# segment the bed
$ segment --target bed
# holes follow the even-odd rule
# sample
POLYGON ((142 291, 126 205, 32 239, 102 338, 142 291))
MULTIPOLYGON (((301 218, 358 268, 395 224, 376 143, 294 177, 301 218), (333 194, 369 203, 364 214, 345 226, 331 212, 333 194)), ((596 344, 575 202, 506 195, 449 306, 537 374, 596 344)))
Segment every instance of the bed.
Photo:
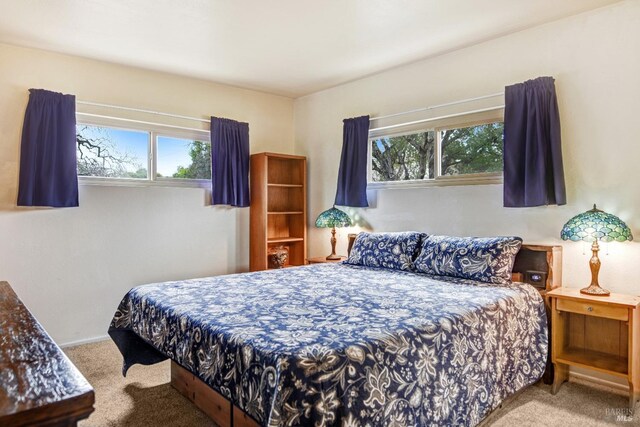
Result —
POLYGON ((539 291, 527 284, 491 284, 472 280, 343 264, 324 264, 147 285, 134 288, 122 299, 108 331, 124 356, 123 373, 134 363, 151 364, 170 358, 178 377, 185 373, 193 375, 193 379, 230 404, 230 415, 221 424, 240 425, 240 416, 250 424, 268 426, 313 425, 317 426, 414 425, 476 425, 506 398, 542 378, 547 363, 548 335, 545 305, 539 291))

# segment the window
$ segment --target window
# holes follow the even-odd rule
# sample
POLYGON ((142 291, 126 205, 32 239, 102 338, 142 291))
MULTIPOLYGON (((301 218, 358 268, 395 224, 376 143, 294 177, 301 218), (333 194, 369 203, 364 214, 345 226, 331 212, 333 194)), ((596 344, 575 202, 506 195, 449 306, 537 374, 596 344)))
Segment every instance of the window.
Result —
POLYGON ((372 140, 372 175, 373 181, 380 182, 433 179, 435 175, 434 164, 435 131, 425 131, 423 132, 377 138, 372 140))
POLYGON ((205 141, 164 136, 157 136, 157 158, 158 156, 156 175, 157 178, 193 179, 211 179, 211 146, 209 141, 205 141))
POLYGON ((84 125, 77 125, 77 152, 78 176, 85 176, 111 178, 123 178, 148 179, 148 159, 149 133, 139 131, 110 128, 100 126, 84 125))
POLYGON ((503 122, 494 122, 472 126, 439 130, 439 138, 441 150, 441 174, 446 176, 487 173, 502 173, 503 147, 503 122))
POLYGON ((77 128, 77 148, 78 174, 84 182, 134 185, 141 184, 185 185, 200 186, 209 184, 211 177, 211 147, 208 131, 191 131, 158 129, 142 126, 129 129, 108 124, 78 123, 77 128))
POLYGON ((496 119, 473 124, 451 125, 390 135, 381 135, 370 138, 370 177, 369 182, 373 187, 391 185, 398 186, 468 184, 500 182, 503 162, 503 122, 496 119))

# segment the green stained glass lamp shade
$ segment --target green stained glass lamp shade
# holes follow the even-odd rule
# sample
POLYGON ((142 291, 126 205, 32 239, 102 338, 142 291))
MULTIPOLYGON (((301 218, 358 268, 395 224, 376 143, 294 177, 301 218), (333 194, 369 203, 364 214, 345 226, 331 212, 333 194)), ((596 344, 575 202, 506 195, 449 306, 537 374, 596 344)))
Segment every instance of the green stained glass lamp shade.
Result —
POLYGON ((598 241, 610 242, 615 241, 621 242, 634 240, 631 231, 627 225, 615 215, 609 214, 598 209, 594 204, 594 208, 571 218, 564 226, 561 232, 561 238, 564 240, 593 242, 598 241))
POLYGON ((317 217, 315 225, 320 228, 347 227, 352 225, 352 221, 350 217, 344 212, 334 207, 324 211, 317 217))

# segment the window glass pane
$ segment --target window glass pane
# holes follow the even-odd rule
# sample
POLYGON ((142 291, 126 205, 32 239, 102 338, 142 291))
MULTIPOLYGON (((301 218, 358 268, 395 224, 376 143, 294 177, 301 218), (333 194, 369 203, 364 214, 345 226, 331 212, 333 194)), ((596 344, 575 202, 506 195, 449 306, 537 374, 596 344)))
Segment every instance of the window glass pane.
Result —
POLYGON ((168 178, 191 179, 211 179, 211 144, 207 141, 169 137, 163 136, 157 136, 157 177, 168 178))
POLYGON ((429 131, 406 135, 378 138, 372 141, 372 180, 376 182, 413 180, 434 179, 434 160, 435 132, 429 131))
POLYGON ((461 128, 451 129, 440 131, 441 144, 442 150, 441 171, 442 175, 457 175, 477 173, 490 173, 501 172, 503 167, 503 122, 493 123, 461 128))
POLYGON ((126 130, 88 125, 77 125, 77 149, 78 175, 117 178, 136 178, 145 179, 149 176, 147 170, 148 160, 148 150, 149 132, 126 130))

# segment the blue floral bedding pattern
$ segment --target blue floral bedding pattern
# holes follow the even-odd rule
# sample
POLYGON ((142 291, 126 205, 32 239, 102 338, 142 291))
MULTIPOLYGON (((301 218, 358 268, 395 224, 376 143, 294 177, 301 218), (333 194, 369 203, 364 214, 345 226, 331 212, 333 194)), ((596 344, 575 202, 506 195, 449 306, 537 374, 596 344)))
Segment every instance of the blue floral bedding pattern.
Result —
POLYGON ((413 261, 422 239, 427 234, 417 232, 373 233, 361 232, 357 236, 354 242, 353 247, 346 262, 353 265, 360 265, 370 267, 381 267, 385 268, 409 271, 413 268, 413 261))
POLYGON ((421 250, 415 262, 415 271, 423 273, 456 277, 498 284, 510 284, 512 270, 515 258, 522 245, 522 239, 518 237, 493 237, 485 238, 441 236, 430 235, 423 241, 421 250))
POLYGON ((544 303, 538 292, 530 285, 518 284, 505 286, 387 269, 376 269, 342 264, 326 264, 147 285, 134 288, 124 297, 108 331, 124 355, 124 372, 133 363, 152 363, 168 357, 185 367, 265 426, 373 426, 456 425, 475 426, 505 398, 541 378, 545 368, 548 342, 544 303))

